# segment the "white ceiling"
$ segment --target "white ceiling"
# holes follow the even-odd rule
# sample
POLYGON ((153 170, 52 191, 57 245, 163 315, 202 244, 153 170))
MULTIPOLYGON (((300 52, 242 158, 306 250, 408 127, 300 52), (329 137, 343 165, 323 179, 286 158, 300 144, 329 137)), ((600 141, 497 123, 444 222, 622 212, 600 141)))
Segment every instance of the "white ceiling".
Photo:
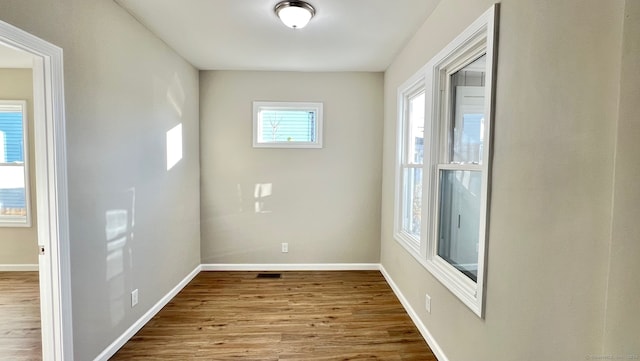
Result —
POLYGON ((413 35, 431 13, 440 0, 306 0, 316 8, 316 15, 305 28, 296 30, 285 27, 276 16, 273 9, 280 0, 114 0, 196 67, 205 70, 273 70, 296 71, 384 71, 397 53, 413 35))
POLYGON ((32 55, 25 52, 8 47, 4 45, 0 44, 0 68, 31 68, 33 64, 33 59, 32 55))

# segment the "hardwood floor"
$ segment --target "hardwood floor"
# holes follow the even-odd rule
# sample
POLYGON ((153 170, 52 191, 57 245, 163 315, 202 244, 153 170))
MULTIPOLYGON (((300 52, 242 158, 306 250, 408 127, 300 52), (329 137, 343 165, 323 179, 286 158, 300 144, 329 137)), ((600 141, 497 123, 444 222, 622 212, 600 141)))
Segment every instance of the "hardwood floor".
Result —
POLYGON ((39 290, 38 272, 0 272, 0 360, 23 361, 41 360, 41 340, 39 290))
MULTIPOLYGON (((283 272, 281 279, 256 279, 257 272, 202 272, 110 360, 226 360, 269 361, 273 360, 306 361, 350 360, 431 361, 436 359, 420 335, 380 273, 376 271, 331 272, 283 272)), ((0 272, 0 360, 23 361, 41 360, 41 349, 38 272, 0 272)))
POLYGON ((282 279, 256 278, 257 272, 202 272, 124 346, 111 360, 191 360, 308 361, 351 360, 429 361, 436 359, 379 271, 331 271, 327 272, 282 272, 282 279))

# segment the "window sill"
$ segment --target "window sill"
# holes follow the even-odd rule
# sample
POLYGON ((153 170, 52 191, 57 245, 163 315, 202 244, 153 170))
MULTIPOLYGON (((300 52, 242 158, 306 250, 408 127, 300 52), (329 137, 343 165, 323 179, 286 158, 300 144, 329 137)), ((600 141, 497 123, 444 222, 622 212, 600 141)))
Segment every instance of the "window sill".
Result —
POLYGON ((436 255, 433 259, 425 260, 423 263, 431 274, 456 296, 479 317, 483 319, 482 293, 478 289, 478 285, 461 272, 436 255))
POLYGON ((255 148, 294 148, 323 148, 322 144, 320 143, 293 142, 274 142, 270 143, 264 142, 260 142, 258 143, 254 143, 253 146, 255 148))
POLYGON ((419 241, 405 232, 401 231, 402 232, 394 232, 394 239, 406 249, 411 253, 414 254, 414 257, 419 254, 420 250, 419 241))
POLYGON ((461 272, 447 263, 439 257, 434 260, 428 260, 420 254, 420 250, 407 241, 407 236, 401 233, 395 233, 394 238, 414 259, 428 271, 444 286, 448 289, 472 311, 479 317, 483 319, 482 292, 479 292, 477 285, 461 272))

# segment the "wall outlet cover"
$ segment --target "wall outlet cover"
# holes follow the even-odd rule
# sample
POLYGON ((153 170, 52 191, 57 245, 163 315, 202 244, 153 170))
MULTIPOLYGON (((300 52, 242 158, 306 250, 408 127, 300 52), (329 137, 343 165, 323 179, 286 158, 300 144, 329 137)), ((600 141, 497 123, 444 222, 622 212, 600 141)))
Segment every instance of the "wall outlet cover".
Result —
POLYGON ((431 313, 431 299, 429 295, 427 294, 425 294, 425 307, 427 312, 430 313, 431 313))
POLYGON ((136 306, 138 303, 138 289, 136 289, 131 292, 131 306, 132 308, 136 306))

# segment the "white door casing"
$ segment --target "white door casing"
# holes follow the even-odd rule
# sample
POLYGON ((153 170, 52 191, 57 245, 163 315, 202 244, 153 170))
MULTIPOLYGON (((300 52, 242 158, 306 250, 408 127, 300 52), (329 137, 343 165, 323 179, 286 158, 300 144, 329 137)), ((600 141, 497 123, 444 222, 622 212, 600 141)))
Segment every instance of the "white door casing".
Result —
POLYGON ((0 21, 0 43, 7 46, 32 54, 34 59, 33 70, 35 154, 38 230, 38 242, 44 249, 39 258, 42 340, 43 361, 73 361, 72 318, 70 276, 70 257, 65 129, 63 60, 62 49, 46 41, 4 22, 0 21))

